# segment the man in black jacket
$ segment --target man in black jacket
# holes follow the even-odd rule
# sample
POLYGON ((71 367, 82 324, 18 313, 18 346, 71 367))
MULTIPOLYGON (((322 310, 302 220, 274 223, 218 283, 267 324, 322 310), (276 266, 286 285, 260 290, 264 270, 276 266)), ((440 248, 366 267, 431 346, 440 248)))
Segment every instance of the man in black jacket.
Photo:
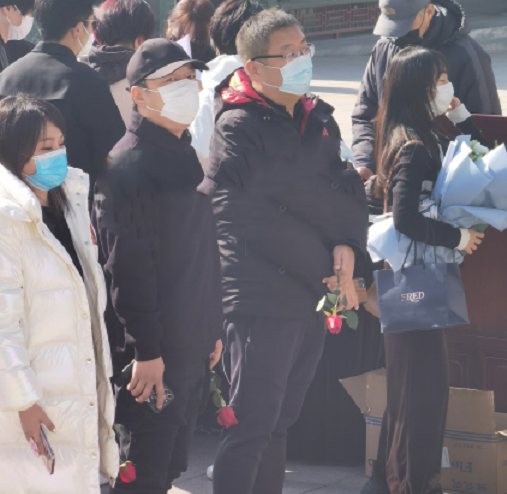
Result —
POLYGON ((34 50, 4 70, 0 76, 0 95, 4 96, 23 92, 31 96, 49 100, 63 113, 66 123, 66 146, 70 165, 89 173, 92 185, 105 163, 108 153, 125 132, 125 126, 106 82, 91 68, 78 62, 76 56, 91 43, 94 19, 93 8, 94 0, 40 0, 36 3, 34 14, 43 42, 39 43, 34 50))
POLYGON ((33 20, 31 13, 34 7, 35 0, 18 0, 14 2, 13 0, 0 0, 0 72, 7 68, 13 61, 13 55, 12 51, 14 50, 13 45, 22 44, 22 41, 29 33, 33 24, 33 20))
POLYGON ((100 261, 103 266, 110 295, 106 321, 113 355, 114 377, 118 390, 115 423, 123 425, 129 434, 119 439, 124 459, 132 462, 137 469, 137 478, 132 484, 117 480, 113 493, 166 494, 172 483, 187 467, 190 440, 195 427, 202 397, 206 365, 213 367, 220 358, 222 317, 220 267, 215 224, 210 199, 196 190, 204 176, 187 130, 198 109, 198 86, 194 70, 205 70, 205 64, 188 58, 182 46, 165 39, 153 39, 145 42, 132 58, 127 69, 127 78, 135 105, 126 134, 112 151, 107 169, 97 182, 93 220, 97 233, 100 261), (164 384, 174 392, 175 400, 158 413, 145 403, 154 389, 157 397, 156 403, 159 411, 164 402, 164 384), (132 377, 122 375, 122 369, 134 360, 132 377))
POLYGON ((490 57, 475 40, 470 37, 470 29, 462 7, 454 0, 436 0, 432 3, 428 0, 379 0, 381 14, 374 33, 382 36, 374 48, 362 81, 356 105, 352 116, 353 126, 353 150, 357 168, 363 180, 367 180, 376 173, 375 152, 375 133, 373 121, 377 113, 382 96, 384 81, 390 61, 402 48, 412 45, 419 45, 438 50, 446 56, 449 68, 449 79, 454 85, 456 97, 463 103, 472 114, 501 115, 501 109, 490 57))
POLYGON ((307 92, 311 83, 313 47, 307 44, 301 28, 294 17, 280 10, 263 11, 244 24, 237 38, 238 53, 246 66, 227 78, 216 90, 216 130, 211 142, 210 165, 201 188, 212 194, 218 229, 222 264, 224 327, 227 348, 224 363, 231 384, 230 401, 238 422, 223 433, 214 468, 214 494, 281 494, 284 480, 287 429, 297 418, 322 353, 325 334, 324 322, 316 312, 317 303, 326 293, 328 284, 333 289, 336 284, 335 272, 341 270, 341 287, 350 308, 357 307, 357 296, 353 287, 354 264, 363 261, 366 240, 367 216, 364 188, 356 172, 346 170, 338 155, 332 107, 307 92))

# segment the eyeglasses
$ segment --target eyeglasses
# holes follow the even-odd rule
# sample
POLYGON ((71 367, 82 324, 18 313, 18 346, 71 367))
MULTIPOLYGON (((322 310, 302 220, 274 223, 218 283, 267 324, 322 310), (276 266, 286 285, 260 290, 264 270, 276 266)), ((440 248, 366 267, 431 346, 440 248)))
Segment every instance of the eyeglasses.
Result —
POLYGON ((268 59, 285 58, 288 64, 293 61, 300 56, 307 56, 314 57, 316 49, 314 44, 308 44, 305 48, 299 51, 290 53, 286 55, 271 55, 261 56, 255 57, 250 60, 255 61, 259 59, 268 59))

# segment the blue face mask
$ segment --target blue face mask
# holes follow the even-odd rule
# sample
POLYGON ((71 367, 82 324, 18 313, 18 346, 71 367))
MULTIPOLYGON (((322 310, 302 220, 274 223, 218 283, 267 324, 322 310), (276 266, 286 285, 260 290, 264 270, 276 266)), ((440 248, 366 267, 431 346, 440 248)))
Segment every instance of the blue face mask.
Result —
MULTIPOLYGON (((282 85, 278 89, 282 92, 299 95, 304 95, 309 91, 313 75, 313 66, 311 56, 299 56, 280 69, 283 80, 282 85)), ((265 83, 267 86, 274 87, 278 87, 265 83)), ((266 67, 271 68, 275 68, 264 65, 266 67)))
POLYGON ((30 176, 26 176, 26 180, 32 185, 38 189, 44 191, 48 191, 61 185, 64 181, 67 175, 68 169, 66 149, 62 149, 42 155, 34 157, 37 169, 36 174, 30 176))

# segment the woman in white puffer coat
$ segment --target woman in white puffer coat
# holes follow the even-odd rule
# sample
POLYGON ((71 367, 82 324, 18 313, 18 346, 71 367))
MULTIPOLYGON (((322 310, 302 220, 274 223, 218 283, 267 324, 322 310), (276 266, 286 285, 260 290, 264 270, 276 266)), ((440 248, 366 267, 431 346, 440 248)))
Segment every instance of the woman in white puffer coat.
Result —
POLYGON ((112 481, 117 475, 119 460, 113 432, 114 406, 109 380, 112 373, 107 335, 103 319, 106 302, 106 293, 102 272, 97 262, 97 252, 88 212, 88 176, 78 169, 68 168, 63 139, 64 121, 60 112, 47 102, 19 95, 3 99, 0 105, 0 494, 100 494, 99 473, 112 481), (28 442, 32 437, 41 451, 41 425, 56 457, 54 475, 49 474, 41 459, 36 457, 28 442))

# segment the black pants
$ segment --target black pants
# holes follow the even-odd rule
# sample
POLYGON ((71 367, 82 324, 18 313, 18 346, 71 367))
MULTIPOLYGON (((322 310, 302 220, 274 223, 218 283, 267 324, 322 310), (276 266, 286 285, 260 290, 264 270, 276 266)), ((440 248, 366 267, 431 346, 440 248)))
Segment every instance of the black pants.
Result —
POLYGON ((122 424, 128 431, 125 437, 120 439, 120 447, 123 459, 131 461, 136 468, 137 479, 132 483, 124 483, 118 478, 111 494, 166 494, 172 486, 172 482, 187 470, 191 438, 195 429, 203 394, 203 384, 205 373, 205 363, 201 362, 182 368, 165 369, 164 380, 175 396, 174 401, 159 414, 155 414, 146 404, 138 405, 124 386, 119 391, 117 403, 116 423, 122 424))
POLYGON ((235 411, 238 424, 223 432, 215 463, 213 490, 215 494, 281 494, 285 475, 287 430, 297 419, 303 404, 305 394, 314 376, 318 362, 322 354, 325 336, 324 322, 315 315, 311 315, 307 318, 238 318, 225 321, 227 349, 223 359, 231 387, 231 403, 235 411))
POLYGON ((387 379, 387 407, 382 426, 377 463, 375 467, 375 474, 385 476, 391 494, 438 494, 442 492, 439 484, 449 392, 448 361, 444 331, 440 329, 385 335, 385 344, 387 379))

